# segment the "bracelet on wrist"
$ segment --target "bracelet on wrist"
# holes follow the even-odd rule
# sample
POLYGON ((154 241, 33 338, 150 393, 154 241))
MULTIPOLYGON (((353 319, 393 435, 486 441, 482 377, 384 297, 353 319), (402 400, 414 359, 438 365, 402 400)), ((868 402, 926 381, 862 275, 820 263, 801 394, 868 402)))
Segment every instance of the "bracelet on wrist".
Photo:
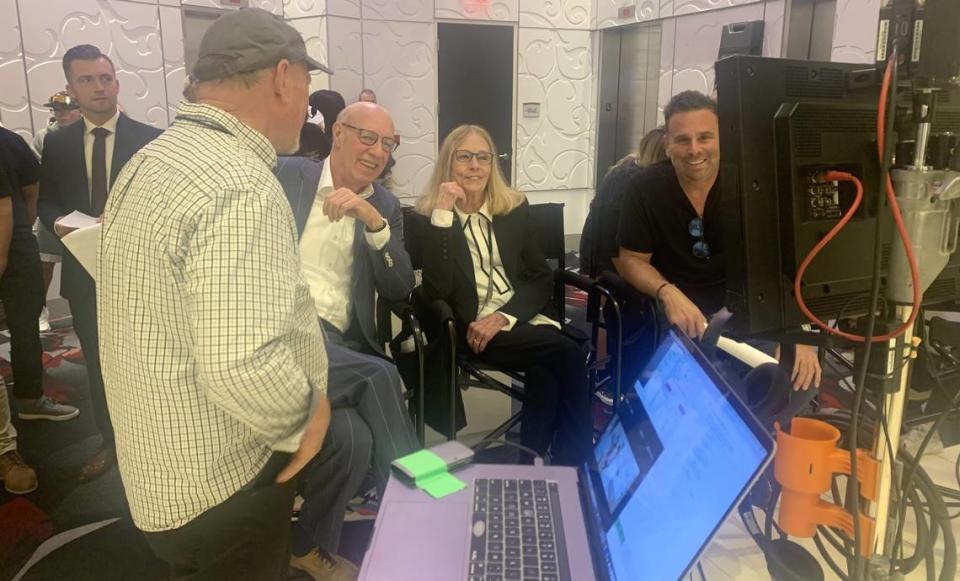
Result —
POLYGON ((661 292, 665 287, 670 286, 674 283, 672 283, 668 281, 659 285, 655 293, 655 298, 657 301, 661 301, 660 296, 661 292))

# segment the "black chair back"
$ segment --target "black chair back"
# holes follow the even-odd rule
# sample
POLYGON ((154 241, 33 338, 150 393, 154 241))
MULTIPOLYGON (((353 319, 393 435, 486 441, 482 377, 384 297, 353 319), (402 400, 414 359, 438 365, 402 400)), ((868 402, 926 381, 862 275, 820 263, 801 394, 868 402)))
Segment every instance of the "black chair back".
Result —
MULTIPOLYGON (((561 272, 565 269, 565 258, 566 252, 564 230, 564 203, 543 203, 539 204, 531 204, 529 214, 531 226, 535 229, 536 237, 541 251, 554 269, 561 272)), ((561 277, 557 276, 554 280, 554 291, 548 303, 548 314, 561 323, 565 324, 565 285, 561 277)))

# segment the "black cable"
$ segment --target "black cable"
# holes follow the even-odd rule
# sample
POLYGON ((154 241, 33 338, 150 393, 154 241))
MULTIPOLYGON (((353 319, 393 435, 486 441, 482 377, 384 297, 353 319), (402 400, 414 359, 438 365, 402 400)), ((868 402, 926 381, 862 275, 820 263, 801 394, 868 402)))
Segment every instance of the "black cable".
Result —
MULTIPOLYGON (((882 381, 893 379, 896 375, 900 371, 909 364, 913 357, 908 355, 901 358, 899 362, 894 366, 892 370, 885 374, 868 373, 866 377, 882 381)), ((827 353, 837 359, 850 369, 853 369, 853 364, 841 354, 833 350, 827 350, 827 353)), ((841 374, 846 373, 837 367, 830 366, 836 371, 841 374)))
MULTIPOLYGON (((939 579, 952 579, 955 570, 956 560, 952 530, 944 531, 944 527, 949 528, 950 524, 942 498, 937 488, 923 469, 918 467, 916 485, 906 492, 915 500, 911 504, 916 514, 920 513, 918 518, 917 547, 910 559, 895 561, 906 572, 914 570, 921 560, 927 561, 928 577, 935 573, 934 550, 938 535, 938 529, 951 538, 944 540, 945 552, 945 563, 939 579), (922 514, 924 503, 919 500, 918 493, 928 500, 927 504, 934 507, 936 519, 932 517, 929 528, 922 514)), ((839 576, 843 577, 822 540, 827 539, 833 547, 845 557, 852 558, 853 551, 851 546, 844 548, 831 530, 819 526, 818 535, 814 540, 824 559, 839 576)), ((819 412, 805 416, 827 422, 842 430, 848 429, 850 425, 849 413, 845 410, 837 410, 831 413, 819 412)), ((906 464, 913 465, 915 460, 905 451, 901 449, 898 454, 906 464)), ((835 504, 839 493, 835 480, 830 488, 835 504)), ((880 417, 886 433, 889 437, 889 427, 885 425, 887 419, 880 417)), ((848 536, 840 534, 840 538, 846 543, 850 542, 848 536)), ((871 425, 863 425, 860 430, 871 429, 871 425)), ((892 449, 887 437, 888 451, 892 449)))
POLYGON ((477 443, 470 448, 476 453, 478 453, 488 447, 492 444, 496 443, 513 447, 525 452, 533 458, 542 462, 544 461, 543 457, 538 453, 530 448, 504 439, 492 438, 494 439, 485 439, 477 443))
POLYGON ((838 564, 834 560, 823 543, 820 534, 818 533, 814 535, 813 540, 821 554, 821 555, 828 565, 839 578, 843 581, 849 580, 849 578, 838 564))
MULTIPOLYGON (((848 439, 851 469, 851 486, 847 486, 847 495, 853 520, 855 558, 851 560, 849 570, 853 579, 861 579, 862 561, 858 552, 861 542, 859 488, 857 453, 860 408, 864 395, 871 351, 872 340, 876 325, 877 314, 875 308, 870 308, 863 344, 864 353, 855 383, 855 392, 848 439)), ((880 183, 875 206, 879 214, 882 205, 890 167, 890 159, 894 143, 894 121, 896 109, 897 65, 898 56, 895 44, 886 67, 892 67, 884 134, 886 136, 885 149, 882 153, 880 183)), ((878 223, 875 229, 871 292, 868 304, 873 307, 877 304, 880 294, 883 238, 883 232, 878 223)))
MULTIPOLYGON (((920 467, 920 461, 934 435, 938 432, 939 428, 946 419, 960 403, 960 389, 943 411, 935 420, 919 446, 915 455, 915 461, 906 474, 901 489, 905 491, 911 488, 915 475, 920 467)), ((901 505, 898 515, 898 520, 893 550, 890 555, 895 555, 897 549, 902 543, 902 535, 903 521, 905 514, 905 505, 901 505)), ((927 355, 924 359, 929 374, 931 370, 931 364, 929 346, 925 344, 924 347, 927 351, 927 355)), ((945 390, 942 381, 938 375, 930 373, 934 380, 940 389, 945 390)))
MULTIPOLYGON (((943 503, 942 496, 927 472, 920 466, 919 461, 920 456, 913 457, 902 448, 900 453, 904 458, 905 464, 909 464, 913 473, 917 479, 917 487, 923 494, 930 508, 931 522, 936 522, 942 534, 943 544, 943 560, 939 580, 944 581, 954 581, 956 573, 957 556, 956 547, 956 542, 946 508, 943 503)), ((930 552, 934 549, 931 545, 930 552)))

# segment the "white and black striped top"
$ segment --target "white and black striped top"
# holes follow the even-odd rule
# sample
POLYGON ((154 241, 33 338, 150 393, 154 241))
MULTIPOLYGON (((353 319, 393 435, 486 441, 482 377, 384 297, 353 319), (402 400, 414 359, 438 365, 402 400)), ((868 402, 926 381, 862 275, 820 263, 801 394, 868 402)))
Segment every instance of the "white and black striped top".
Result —
POLYGON ((135 524, 145 532, 178 528, 232 495, 256 476, 274 450, 295 451, 312 406, 326 390, 327 360, 313 301, 301 271, 294 218, 272 170, 277 156, 269 140, 234 117, 209 105, 181 103, 173 126, 131 158, 117 178, 106 207, 99 259, 98 298, 101 360, 111 419, 115 429, 120 469, 135 524))

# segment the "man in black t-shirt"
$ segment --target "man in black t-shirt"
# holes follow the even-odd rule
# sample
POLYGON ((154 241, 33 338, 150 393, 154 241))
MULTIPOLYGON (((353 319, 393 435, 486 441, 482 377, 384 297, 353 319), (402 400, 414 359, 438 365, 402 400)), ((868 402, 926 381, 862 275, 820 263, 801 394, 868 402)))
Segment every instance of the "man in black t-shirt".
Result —
MULTIPOLYGON (((649 167, 633 178, 630 193, 624 197, 619 228, 620 254, 617 266, 621 276, 636 289, 660 302, 667 320, 692 337, 700 338, 707 326, 707 316, 723 307, 725 290, 725 269, 722 242, 718 181, 720 157, 717 106, 714 100, 696 91, 685 91, 674 96, 664 110, 666 132, 665 143, 668 160, 649 167)), ((821 372, 815 348, 798 346, 793 374, 794 388, 805 388, 819 384, 821 372)))
POLYGON ((39 162, 27 143, 18 134, 0 127, 0 170, 5 178, 0 186, 4 190, 0 195, 9 205, 7 211, 12 220, 12 229, 0 238, 0 294, 11 339, 11 364, 14 381, 13 393, 17 401, 18 417, 23 420, 46 420, 61 421, 75 418, 80 413, 75 407, 58 403, 44 395, 42 388, 43 373, 42 348, 37 321, 44 304, 44 286, 38 246, 31 228, 37 216, 39 162))

